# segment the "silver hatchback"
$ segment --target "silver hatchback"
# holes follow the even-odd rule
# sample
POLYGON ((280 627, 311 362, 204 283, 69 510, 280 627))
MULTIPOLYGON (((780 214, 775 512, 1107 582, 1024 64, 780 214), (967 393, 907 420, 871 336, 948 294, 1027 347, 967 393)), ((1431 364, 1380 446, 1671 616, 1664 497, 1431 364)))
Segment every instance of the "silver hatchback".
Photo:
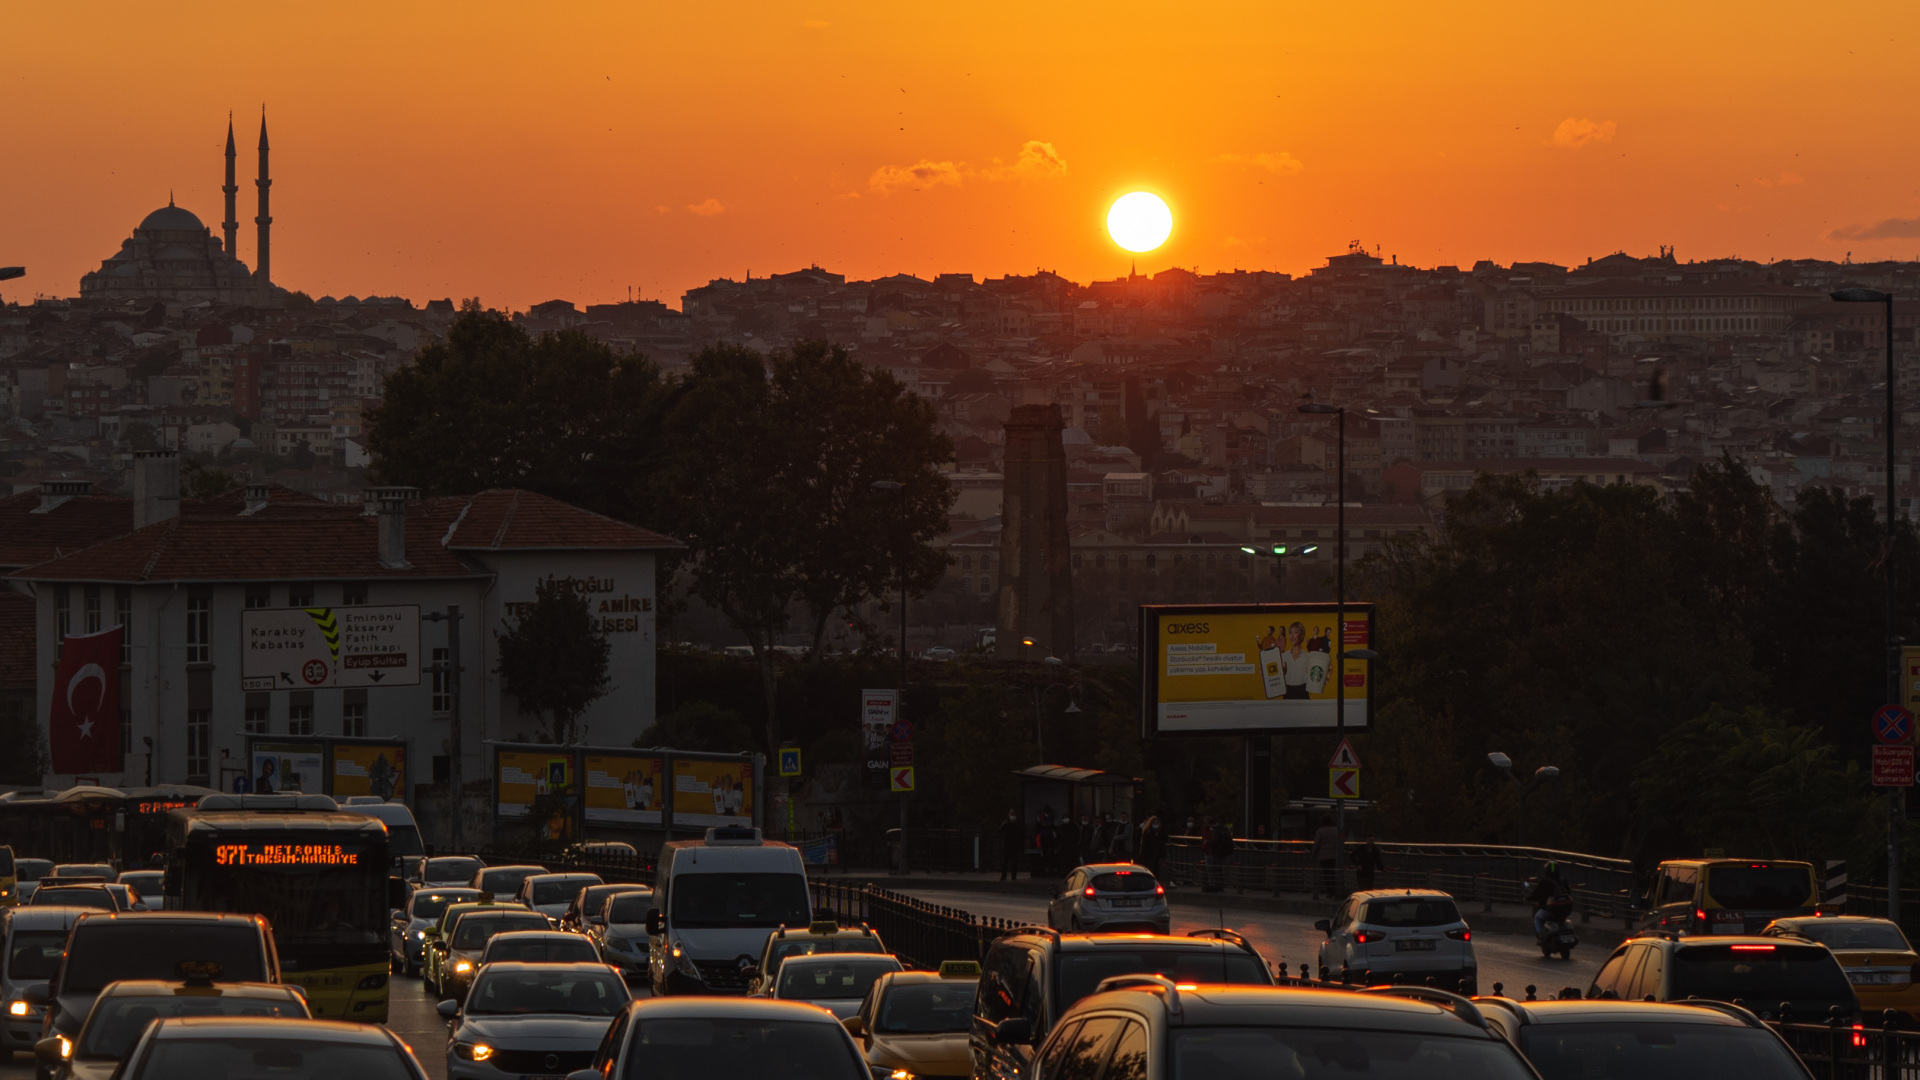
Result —
POLYGON ((1434 890, 1404 889, 1353 893, 1333 918, 1320 920, 1314 926, 1328 935, 1319 950, 1319 963, 1333 976, 1345 969, 1373 984, 1396 982, 1423 984, 1431 977, 1441 989, 1454 990, 1464 982, 1470 994, 1477 983, 1477 964, 1469 929, 1450 894, 1434 890))
POLYGON ((1066 875, 1048 906, 1048 926, 1063 932, 1134 932, 1170 934, 1171 915, 1165 889, 1144 866, 1129 863, 1085 864, 1066 875))

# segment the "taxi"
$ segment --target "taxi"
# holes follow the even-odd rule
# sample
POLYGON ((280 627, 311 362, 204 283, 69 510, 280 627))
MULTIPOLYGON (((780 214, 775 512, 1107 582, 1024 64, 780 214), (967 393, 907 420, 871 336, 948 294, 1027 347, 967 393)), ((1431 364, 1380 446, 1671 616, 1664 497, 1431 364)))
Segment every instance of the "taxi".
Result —
POLYGON ((140 1034, 153 1020, 182 1016, 253 1016, 288 1019, 310 1019, 306 998, 294 986, 257 982, 213 983, 219 965, 201 965, 214 970, 193 973, 182 982, 129 980, 112 983, 101 992, 74 1039, 54 1035, 35 1048, 38 1068, 49 1073, 56 1080, 108 1080, 140 1034))
POLYGON ((866 924, 844 927, 832 920, 815 920, 803 931, 782 926, 769 936, 758 963, 747 971, 746 988, 749 995, 769 996, 760 993, 776 976, 782 961, 789 957, 829 953, 884 954, 888 951, 879 936, 866 924))
POLYGON ((495 901, 490 894, 482 894, 480 899, 448 904, 441 912, 435 923, 425 929, 425 945, 421 970, 423 983, 437 991, 446 978, 439 970, 440 962, 446 958, 448 950, 434 948, 435 944, 443 940, 459 917, 469 911, 486 910, 524 909, 523 905, 510 901, 495 901))
POLYGON ((1825 945, 1836 957, 1854 990, 1862 1010, 1870 1015, 1891 1009, 1920 1019, 1920 985, 1913 976, 1920 971, 1920 958, 1898 925, 1884 918, 1857 916, 1831 916, 1776 919, 1762 931, 1762 936, 1799 938, 1825 945))
POLYGON ((945 961, 936 972, 914 971, 888 973, 879 977, 854 1015, 842 1021, 850 1034, 859 1042, 872 1072, 933 1078, 964 1078, 973 1073, 968 1039, 981 967, 976 961, 945 961))

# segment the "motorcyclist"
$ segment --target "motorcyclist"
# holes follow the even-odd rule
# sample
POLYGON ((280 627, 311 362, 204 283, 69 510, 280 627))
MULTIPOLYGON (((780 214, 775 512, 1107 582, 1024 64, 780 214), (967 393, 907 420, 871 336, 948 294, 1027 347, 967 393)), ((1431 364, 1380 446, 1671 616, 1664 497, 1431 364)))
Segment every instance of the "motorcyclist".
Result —
POLYGON ((1545 923, 1550 919, 1563 922, 1571 912, 1572 902, 1570 889, 1562 876, 1557 862, 1546 863, 1542 874, 1525 898, 1535 906, 1533 924, 1537 938, 1545 934, 1545 923))

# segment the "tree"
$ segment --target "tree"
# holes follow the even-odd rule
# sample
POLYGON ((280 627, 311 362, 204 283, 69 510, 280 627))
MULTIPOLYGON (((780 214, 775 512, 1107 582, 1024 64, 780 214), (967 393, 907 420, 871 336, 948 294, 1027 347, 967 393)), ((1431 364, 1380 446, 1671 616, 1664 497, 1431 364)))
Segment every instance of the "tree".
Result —
POLYGON ((637 354, 618 354, 601 343, 574 331, 534 338, 499 314, 467 301, 444 342, 421 349, 414 363, 388 376, 383 403, 369 414, 367 439, 378 483, 414 485, 431 494, 468 494, 500 486, 529 489, 627 521, 642 521, 649 508, 635 501, 647 488, 641 479, 654 451, 663 395, 658 367, 637 354))
POLYGON ((185 498, 198 499, 213 498, 241 486, 239 479, 223 470, 215 468, 211 469, 198 460, 188 459, 182 471, 182 494, 185 498))
POLYGON ((739 752, 751 749, 754 734, 738 713, 707 701, 697 701, 658 717, 656 721, 633 740, 634 747, 665 747, 693 751, 739 752))
POLYGON ((608 690, 608 662, 610 647, 603 632, 596 630, 588 599, 563 580, 551 578, 536 583, 535 598, 504 631, 497 633, 501 687, 526 713, 550 718, 552 741, 566 745, 574 741, 574 724, 581 713, 608 690))

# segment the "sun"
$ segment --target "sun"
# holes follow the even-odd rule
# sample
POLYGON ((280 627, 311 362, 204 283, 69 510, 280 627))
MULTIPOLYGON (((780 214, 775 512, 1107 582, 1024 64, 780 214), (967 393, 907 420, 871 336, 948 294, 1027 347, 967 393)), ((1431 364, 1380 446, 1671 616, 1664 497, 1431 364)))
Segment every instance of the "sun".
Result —
POLYGON ((1111 237, 1117 245, 1131 252, 1142 253, 1154 250, 1166 242, 1172 230, 1172 213, 1167 203, 1154 193, 1136 191, 1124 195, 1114 201, 1107 216, 1107 226, 1111 237))

